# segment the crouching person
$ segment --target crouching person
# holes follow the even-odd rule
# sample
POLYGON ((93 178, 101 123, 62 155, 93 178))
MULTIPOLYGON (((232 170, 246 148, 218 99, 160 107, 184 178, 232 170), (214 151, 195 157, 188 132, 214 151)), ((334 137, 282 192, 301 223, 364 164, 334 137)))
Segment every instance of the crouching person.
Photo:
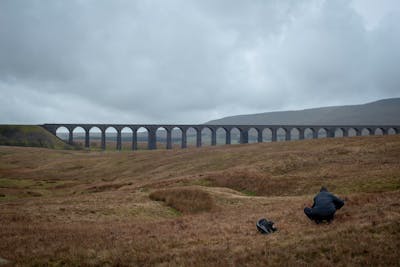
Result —
POLYGON ((314 202, 311 208, 305 206, 304 211, 308 218, 314 221, 318 224, 325 220, 329 222, 333 220, 335 212, 339 209, 344 205, 344 201, 335 196, 331 193, 324 187, 321 187, 320 191, 314 198, 314 202))

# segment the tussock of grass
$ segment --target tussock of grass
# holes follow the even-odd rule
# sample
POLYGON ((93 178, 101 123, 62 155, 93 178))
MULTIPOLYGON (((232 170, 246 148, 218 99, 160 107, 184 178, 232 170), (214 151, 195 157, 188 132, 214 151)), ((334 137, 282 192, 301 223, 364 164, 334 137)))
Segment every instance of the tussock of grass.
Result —
POLYGON ((169 189, 158 190, 153 192, 148 196, 153 200, 158 201, 163 201, 169 206, 185 214, 190 213, 195 213, 207 211, 211 211, 214 206, 214 202, 210 194, 200 189, 196 188, 173 188, 169 189))

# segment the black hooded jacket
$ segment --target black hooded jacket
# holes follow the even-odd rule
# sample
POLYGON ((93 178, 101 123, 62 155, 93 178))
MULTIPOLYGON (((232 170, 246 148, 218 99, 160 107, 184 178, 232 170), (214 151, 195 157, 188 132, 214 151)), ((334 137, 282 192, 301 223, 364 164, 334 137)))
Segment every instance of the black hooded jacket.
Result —
POLYGON ((336 210, 341 208, 344 204, 344 202, 340 199, 329 192, 327 191, 321 190, 314 198, 314 203, 312 207, 312 211, 314 214, 318 214, 321 216, 329 216, 335 213, 336 210))

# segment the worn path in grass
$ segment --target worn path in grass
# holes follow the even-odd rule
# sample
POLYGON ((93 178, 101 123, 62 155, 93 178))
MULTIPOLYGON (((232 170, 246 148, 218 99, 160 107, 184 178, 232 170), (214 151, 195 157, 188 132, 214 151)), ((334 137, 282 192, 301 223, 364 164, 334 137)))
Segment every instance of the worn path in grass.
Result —
POLYGON ((399 266, 400 231, 400 136, 372 136, 213 147, 167 151, 112 152, 70 151, 14 147, 0 147, 0 257, 9 260, 12 266, 48 265, 53 266, 71 265, 78 266, 196 265, 219 266, 311 265, 320 266, 376 265, 399 266), (316 225, 307 220, 302 211, 305 204, 310 206, 313 196, 323 184, 347 202, 344 208, 337 213, 335 221, 331 224, 316 225), (279 231, 266 237, 256 232, 255 223, 262 216, 275 221, 279 231))

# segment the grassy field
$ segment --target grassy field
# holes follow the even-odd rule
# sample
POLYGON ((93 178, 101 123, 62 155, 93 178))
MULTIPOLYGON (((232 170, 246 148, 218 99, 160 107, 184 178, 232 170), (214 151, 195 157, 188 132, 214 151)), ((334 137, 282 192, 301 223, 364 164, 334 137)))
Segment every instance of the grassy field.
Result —
POLYGON ((355 137, 198 148, 132 152, 69 150, 0 146, 0 258, 8 260, 10 266, 272 266, 400 266, 400 136, 383 136, 355 137), (311 205, 313 196, 323 184, 347 203, 337 213, 333 223, 317 225, 309 221, 303 213, 304 205, 311 205), (256 231, 255 222, 263 217, 273 220, 279 230, 271 235, 261 235, 256 231))

